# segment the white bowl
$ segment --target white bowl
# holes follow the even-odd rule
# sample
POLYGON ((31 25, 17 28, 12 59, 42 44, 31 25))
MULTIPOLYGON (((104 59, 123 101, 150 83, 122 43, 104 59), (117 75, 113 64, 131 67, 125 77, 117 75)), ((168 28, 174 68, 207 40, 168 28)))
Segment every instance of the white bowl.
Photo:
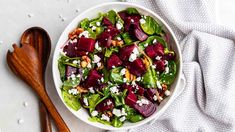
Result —
POLYGON ((108 2, 110 3, 106 3, 92 7, 83 12, 76 17, 66 28, 61 35, 55 49, 54 53, 52 66, 54 82, 56 87, 56 89, 62 101, 69 110, 72 113, 77 117, 83 121, 93 126, 108 130, 113 130, 128 129, 136 127, 144 124, 152 120, 157 118, 164 113, 168 106, 172 103, 174 99, 174 95, 175 95, 178 88, 177 86, 179 83, 181 75, 182 69, 182 59, 180 50, 179 45, 173 32, 171 29, 163 19, 155 13, 145 7, 130 3, 118 2, 108 2), (171 86, 171 96, 170 96, 163 100, 159 106, 158 106, 156 111, 154 114, 147 118, 139 122, 135 123, 125 123, 122 127, 118 128, 112 127, 114 126, 109 126, 96 122, 92 122, 88 120, 89 116, 88 111, 83 108, 82 107, 79 111, 75 111, 67 106, 63 100, 60 88, 62 84, 58 68, 58 61, 60 53, 60 49, 63 44, 67 41, 69 32, 70 32, 75 29, 81 20, 85 18, 93 18, 97 17, 98 13, 101 12, 107 12, 112 9, 118 11, 124 10, 125 9, 129 7, 133 7, 137 9, 141 14, 146 15, 152 16, 159 24, 163 26, 163 28, 166 32, 170 33, 170 40, 169 47, 170 47, 175 51, 177 55, 177 57, 178 61, 179 59, 177 76, 174 82, 171 86))

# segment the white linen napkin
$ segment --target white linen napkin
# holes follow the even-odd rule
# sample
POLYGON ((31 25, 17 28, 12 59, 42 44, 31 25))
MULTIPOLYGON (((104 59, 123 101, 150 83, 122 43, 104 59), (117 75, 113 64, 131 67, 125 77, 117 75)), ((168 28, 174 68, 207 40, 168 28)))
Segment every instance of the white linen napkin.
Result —
POLYGON ((234 44, 235 32, 230 29, 216 25, 215 16, 215 1, 211 0, 128 0, 127 1, 139 4, 152 10, 161 16, 171 27, 176 34, 178 40, 179 40, 183 56, 183 72, 186 78, 186 87, 183 92, 157 121, 151 125, 149 124, 130 130, 134 132, 144 132, 167 131, 235 131, 235 46, 234 44))

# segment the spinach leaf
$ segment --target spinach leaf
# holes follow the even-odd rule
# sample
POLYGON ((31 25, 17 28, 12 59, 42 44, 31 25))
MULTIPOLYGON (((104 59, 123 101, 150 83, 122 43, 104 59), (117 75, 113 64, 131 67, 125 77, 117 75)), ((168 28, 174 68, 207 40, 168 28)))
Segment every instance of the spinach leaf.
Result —
POLYGON ((73 87, 77 87, 75 86, 79 85, 80 81, 80 78, 78 77, 76 77, 75 80, 71 79, 65 80, 63 84, 63 87, 71 87, 69 88, 73 87))
POLYGON ((138 9, 132 8, 131 7, 126 9, 127 14, 131 15, 135 14, 139 14, 140 13, 136 10, 138 9))
POLYGON ((80 23, 80 27, 84 29, 85 30, 87 30, 89 27, 89 23, 90 23, 88 18, 83 19, 80 23))
POLYGON ((155 34, 153 33, 160 34, 162 30, 160 25, 150 16, 146 16, 145 23, 140 24, 142 29, 143 29, 144 32, 150 35, 151 35, 155 34))
POLYGON ((110 57, 111 56, 113 52, 118 52, 119 51, 118 47, 109 47, 111 48, 106 48, 105 53, 105 57, 110 57))
POLYGON ((165 47, 163 48, 167 48, 168 47, 166 42, 162 37, 156 36, 152 36, 148 37, 148 39, 144 41, 139 43, 138 45, 141 50, 144 50, 146 46, 143 45, 147 44, 149 45, 153 44, 153 42, 155 39, 165 47))
POLYGON ((120 121, 118 117, 115 116, 111 123, 113 125, 111 126, 117 127, 121 127, 123 124, 124 123, 120 121))
POLYGON ((89 121, 93 122, 97 122, 107 125, 111 125, 111 122, 109 122, 105 120, 101 120, 101 118, 96 117, 92 117, 88 119, 89 121))
POLYGON ((123 83, 123 75, 120 74, 120 71, 124 68, 122 67, 118 67, 111 69, 110 74, 110 81, 114 83, 121 84, 123 83))
POLYGON ((64 62, 59 59, 58 62, 58 67, 60 75, 61 81, 65 81, 66 79, 65 72, 66 74, 66 65, 62 63, 64 62))
POLYGON ((138 122, 144 119, 145 118, 141 115, 138 114, 134 115, 129 119, 131 123, 132 122, 133 123, 138 122))
POLYGON ((70 94, 63 90, 62 91, 62 96, 67 106, 68 106, 74 110, 76 111, 80 109, 81 107, 80 101, 79 100, 79 96, 75 96, 70 94))
POLYGON ((117 13, 113 10, 110 10, 107 14, 108 19, 113 23, 111 24, 115 24, 116 22, 117 13))
POLYGON ((166 74, 164 71, 160 76, 160 81, 164 83, 164 84, 171 85, 174 81, 177 71, 177 67, 174 61, 169 61, 168 64, 169 69, 169 73, 166 74))
POLYGON ((136 111, 132 108, 127 105, 122 106, 124 107, 126 114, 127 112, 126 119, 130 119, 132 116, 136 114, 136 111))
POLYGON ((126 32, 121 34, 123 41, 124 39, 125 44, 131 44, 134 40, 130 37, 132 36, 128 34, 130 33, 126 32))
POLYGON ((95 108, 97 104, 97 103, 100 99, 101 98, 99 94, 91 94, 91 95, 87 97, 89 106, 88 109, 89 107, 89 109, 91 113, 95 108))
POLYGON ((127 90, 126 88, 123 92, 118 94, 119 95, 115 94, 111 94, 111 95, 114 100, 116 108, 117 107, 123 105, 125 105, 125 100, 124 100, 126 96, 127 90))
POLYGON ((107 69, 105 68, 103 68, 102 71, 103 75, 104 73, 103 79, 104 77, 104 83, 108 82, 109 80, 109 73, 107 69))
POLYGON ((146 72, 143 76, 143 81, 142 82, 144 86, 144 87, 149 88, 156 88, 157 87, 156 84, 157 79, 156 72, 152 67, 149 67, 146 72))

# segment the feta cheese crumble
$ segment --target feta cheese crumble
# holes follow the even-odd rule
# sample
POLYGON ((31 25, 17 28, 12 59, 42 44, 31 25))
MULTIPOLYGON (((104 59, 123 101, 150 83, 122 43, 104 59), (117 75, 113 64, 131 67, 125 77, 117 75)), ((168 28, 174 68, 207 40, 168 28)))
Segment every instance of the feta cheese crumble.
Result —
POLYGON ((127 113, 126 113, 124 108, 120 109, 122 110, 114 108, 112 112, 112 113, 118 117, 127 115, 127 113))
POLYGON ((111 105, 113 103, 109 100, 107 103, 107 105, 111 105))
POLYGON ((116 86, 114 86, 110 88, 111 93, 118 93, 119 91, 116 86))
POLYGON ((110 120, 110 118, 104 114, 102 114, 101 120, 111 121, 110 120))
POLYGON ((121 75, 125 75, 126 69, 124 67, 120 72, 121 75))
POLYGON ((92 88, 94 87, 89 87, 91 88, 88 88, 91 93, 95 93, 94 89, 92 88))
POLYGON ((116 23, 116 27, 118 30, 122 29, 123 26, 119 23, 116 23))
POLYGON ((138 99, 136 103, 140 106, 144 105, 145 103, 146 105, 149 104, 149 101, 146 99, 143 98, 139 100, 138 99))
POLYGON ((132 62, 136 60, 139 53, 138 49, 135 47, 132 52, 129 58, 129 61, 132 62))
POLYGON ((148 45, 148 43, 146 43, 145 42, 144 47, 147 47, 148 45))
POLYGON ((118 41, 123 40, 119 37, 117 37, 117 40, 120 40, 118 41))
POLYGON ((141 81, 142 78, 141 77, 137 77, 136 80, 137 81, 141 81))
POLYGON ((131 19, 131 22, 134 23, 134 21, 135 20, 131 19))
POLYGON ((156 59, 157 60, 161 60, 161 57, 160 56, 156 56, 155 60, 156 59))
POLYGON ((163 93, 167 96, 170 96, 171 94, 172 93, 168 90, 167 90, 163 93))
POLYGON ((166 60, 164 60, 164 65, 168 65, 168 61, 166 60))
POLYGON ((76 80, 76 78, 75 74, 73 74, 69 77, 73 80, 76 80))
POLYGON ((86 38, 90 37, 89 36, 89 32, 87 31, 83 31, 83 32, 79 34, 79 38, 81 38, 83 36, 86 38))
POLYGON ((102 49, 99 45, 98 40, 95 44, 95 49, 99 51, 103 50, 102 49))
POLYGON ((86 107, 87 106, 90 104, 88 104, 88 100, 85 96, 83 99, 83 101, 86 107))
POLYGON ((96 26, 92 26, 91 30, 92 29, 94 32, 96 30, 96 26))
POLYGON ((153 44, 157 42, 157 40, 155 38, 152 43, 153 43, 153 44))
POLYGON ((155 94, 153 97, 154 102, 155 101, 157 101, 157 96, 155 94))
POLYGON ((165 69, 165 74, 168 74, 169 73, 169 69, 168 65, 165 69))
POLYGON ((124 122, 126 119, 125 115, 124 117, 123 115, 119 120, 122 122, 124 122))
POLYGON ((69 89, 68 92, 69 94, 76 95, 79 93, 77 89, 73 88, 71 89, 69 89))
POLYGON ((127 78, 123 78, 123 82, 127 82, 127 78))
POLYGON ((140 21, 141 24, 145 24, 146 23, 145 19, 141 18, 140 21))
POLYGON ((156 83, 158 88, 161 89, 162 89, 161 83, 158 81, 156 83))
POLYGON ((94 55, 94 58, 93 63, 97 63, 100 62, 101 58, 97 55, 94 55))
POLYGON ((101 66, 101 62, 98 62, 97 65, 99 68, 101 66))
POLYGON ((99 26, 102 24, 100 22, 96 22, 96 25, 99 26))
POLYGON ((91 115, 94 117, 98 115, 98 111, 95 110, 91 112, 91 115))

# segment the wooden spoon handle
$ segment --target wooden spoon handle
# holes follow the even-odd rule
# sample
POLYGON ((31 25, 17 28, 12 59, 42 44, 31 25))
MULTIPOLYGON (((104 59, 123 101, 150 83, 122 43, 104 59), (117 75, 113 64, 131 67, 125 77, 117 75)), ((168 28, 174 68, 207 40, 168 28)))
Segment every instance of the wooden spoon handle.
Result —
MULTIPOLYGON (((54 105, 45 91, 43 86, 41 85, 37 85, 38 88, 34 88, 37 89, 41 89, 40 92, 37 92, 40 98, 45 105, 47 109, 51 115, 55 122, 60 132, 70 132, 70 130, 69 129, 60 115, 54 105)), ((36 86, 35 84, 34 86, 36 86)))
POLYGON ((41 126, 42 132, 52 132, 50 118, 49 119, 49 114, 47 110, 45 105, 40 101, 39 102, 40 112, 40 116, 41 126))

